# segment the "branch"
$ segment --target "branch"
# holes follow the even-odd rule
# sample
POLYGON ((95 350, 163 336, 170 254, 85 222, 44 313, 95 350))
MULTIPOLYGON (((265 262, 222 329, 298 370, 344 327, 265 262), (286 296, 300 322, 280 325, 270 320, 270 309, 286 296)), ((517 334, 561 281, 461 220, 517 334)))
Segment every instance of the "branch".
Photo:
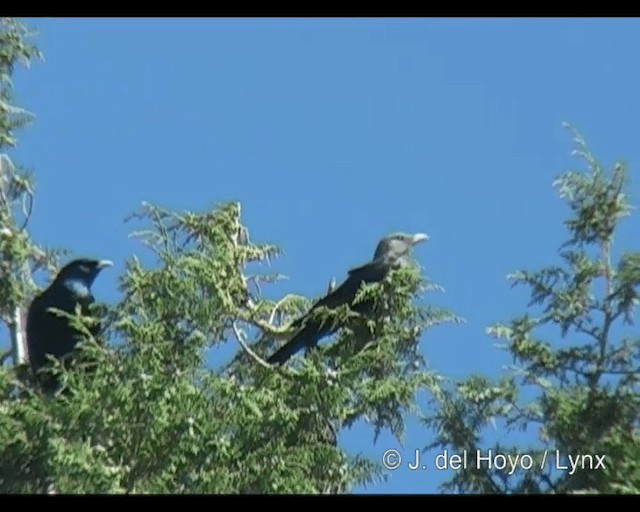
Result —
MULTIPOLYGON (((604 322, 602 330, 602 337, 598 340, 599 348, 599 354, 596 365, 596 370, 590 384, 590 394, 594 394, 596 385, 599 381, 603 371, 606 359, 606 352, 610 328, 613 322, 611 307, 611 303, 605 299, 604 304, 604 322)), ((601 246, 601 256, 602 274, 605 280, 605 297, 611 296, 612 292, 611 288, 610 255, 610 244, 607 239, 601 246)))
POLYGON ((262 339, 268 338, 275 339, 285 339, 290 333, 290 326, 278 327, 273 326, 265 321, 257 318, 253 318, 240 312, 238 315, 239 320, 252 325, 260 329, 263 333, 262 339))
POLYGON ((333 446, 337 446, 338 434, 336 429, 329 419, 323 415, 323 418, 326 424, 329 428, 333 436, 332 444, 333 446))
POLYGON ((268 369, 272 369, 273 367, 254 352, 252 350, 245 342, 243 333, 239 330, 235 322, 233 322, 232 327, 235 336, 237 340, 244 352, 248 354, 253 360, 263 367, 268 369))
POLYGON ((545 423, 543 419, 532 415, 532 414, 527 412, 515 402, 506 402, 513 407, 520 416, 516 418, 515 422, 524 419, 534 423, 538 423, 540 424, 545 423))
POLYGON ((8 211, 10 210, 10 203, 5 193, 5 188, 3 182, 6 178, 7 183, 10 179, 4 177, 5 171, 5 161, 10 163, 6 165, 7 169, 7 173, 8 175, 8 170, 11 164, 11 161, 8 156, 4 154, 0 154, 0 205, 8 211))
POLYGON ((269 326, 273 329, 275 329, 272 325, 275 319, 276 312, 277 312, 284 303, 287 300, 296 296, 293 294, 287 294, 279 300, 278 300, 274 306, 271 314, 269 320, 269 326))
POLYGON ((546 474, 543 473, 540 475, 542 480, 547 484, 554 494, 558 494, 558 490, 553 482, 550 477, 546 474))
POLYGON ((10 335, 12 346, 12 350, 14 366, 18 366, 29 361, 29 357, 25 336, 25 327, 23 324, 23 318, 21 308, 17 306, 14 308, 13 317, 9 325, 10 335))
POLYGON ((602 373, 608 375, 617 375, 630 376, 638 374, 640 374, 640 367, 638 368, 627 370, 603 370, 602 373))
POLYGON ((574 323, 574 327, 577 331, 587 335, 593 338, 596 342, 600 342, 600 336, 597 331, 597 327, 593 327, 592 329, 585 328, 581 319, 580 320, 576 319, 574 323))
MULTIPOLYGON (((10 180, 17 181, 14 164, 6 154, 2 153, 0 156, 0 202, 9 212, 11 208, 10 202, 5 192, 5 187, 2 181, 6 182, 7 186, 11 186, 10 180), (11 177, 8 176, 10 172, 11 177)), ((34 194, 27 181, 20 180, 18 183, 21 188, 22 194, 22 210, 24 217, 22 225, 19 229, 20 232, 25 230, 33 212, 34 194)))

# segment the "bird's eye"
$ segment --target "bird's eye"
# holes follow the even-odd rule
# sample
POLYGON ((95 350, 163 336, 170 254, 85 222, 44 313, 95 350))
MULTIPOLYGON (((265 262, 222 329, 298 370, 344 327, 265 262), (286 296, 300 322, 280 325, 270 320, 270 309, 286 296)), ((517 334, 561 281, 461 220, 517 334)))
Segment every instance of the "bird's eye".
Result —
POLYGON ((80 268, 80 270, 84 273, 90 273, 90 269, 89 266, 85 265, 81 265, 80 268))

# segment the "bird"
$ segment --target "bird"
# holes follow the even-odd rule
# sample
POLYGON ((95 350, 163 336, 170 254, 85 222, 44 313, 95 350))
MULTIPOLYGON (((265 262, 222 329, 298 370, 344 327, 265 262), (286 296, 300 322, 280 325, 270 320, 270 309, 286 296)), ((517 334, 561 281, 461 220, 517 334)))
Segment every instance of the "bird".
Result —
MULTIPOLYGON (((90 314, 89 308, 95 301, 90 288, 98 275, 103 269, 114 265, 110 260, 99 260, 87 258, 81 258, 71 261, 61 268, 52 283, 32 300, 27 312, 26 333, 29 362, 32 372, 36 375, 47 363, 47 355, 65 361, 83 338, 82 334, 71 326, 68 319, 50 311, 50 308, 58 309, 72 315, 79 303, 83 317, 90 314)), ((58 382, 53 376, 40 374, 38 380, 44 391, 53 392, 58 388, 58 382)), ((93 336, 97 336, 101 328, 100 324, 93 324, 89 330, 93 336)))
POLYGON ((349 303, 351 311, 362 314, 371 306, 365 302, 353 303, 361 286, 365 284, 380 282, 394 269, 408 264, 408 258, 413 247, 418 243, 429 240, 429 236, 423 233, 409 234, 400 232, 387 235, 378 242, 373 258, 370 262, 348 270, 348 278, 339 287, 332 289, 321 299, 317 301, 305 315, 294 321, 291 327, 295 334, 290 340, 266 360, 271 365, 282 365, 296 353, 304 348, 315 347, 321 338, 331 334, 337 330, 338 326, 334 324, 320 319, 310 320, 310 315, 322 307, 332 310, 349 303))

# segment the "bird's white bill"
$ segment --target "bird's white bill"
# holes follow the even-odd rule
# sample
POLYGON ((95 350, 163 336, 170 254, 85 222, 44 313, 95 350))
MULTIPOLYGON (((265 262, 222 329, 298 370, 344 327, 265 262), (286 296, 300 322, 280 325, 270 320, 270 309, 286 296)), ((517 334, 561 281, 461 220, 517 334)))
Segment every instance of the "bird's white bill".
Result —
POLYGON ((429 237, 427 234, 423 233, 418 233, 413 236, 413 243, 414 245, 421 242, 430 240, 429 239, 429 237))
POLYGON ((113 262, 110 260, 100 260, 97 266, 98 269, 102 269, 108 267, 113 266, 113 262))

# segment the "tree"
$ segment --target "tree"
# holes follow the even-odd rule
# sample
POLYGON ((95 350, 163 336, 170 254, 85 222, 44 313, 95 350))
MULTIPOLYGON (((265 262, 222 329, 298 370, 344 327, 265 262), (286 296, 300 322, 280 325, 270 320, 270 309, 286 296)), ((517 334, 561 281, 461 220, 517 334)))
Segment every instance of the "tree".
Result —
MULTIPOLYGON (((327 343, 295 364, 278 370, 263 362, 292 320, 310 304, 306 298, 289 296, 275 302, 262 297, 262 288, 280 277, 264 269, 280 253, 277 245, 251 242, 238 203, 224 203, 204 212, 176 212, 148 203, 131 218, 145 225, 134 233, 152 256, 152 266, 145 266, 136 256, 129 259, 120 283, 121 300, 110 306, 103 305, 106 348, 95 342, 88 330, 82 348, 97 365, 91 375, 73 368, 56 367, 66 391, 53 397, 42 395, 23 378, 17 365, 0 369, 0 490, 4 492, 109 493, 346 493, 355 484, 370 482, 382 474, 376 463, 361 456, 350 457, 339 444, 336 433, 362 419, 373 425, 374 435, 387 428, 400 438, 406 413, 416 411, 415 397, 419 390, 438 391, 440 377, 424 369, 416 342, 425 330, 438 323, 459 320, 446 310, 416 304, 414 299, 423 292, 438 289, 420 276, 419 267, 408 267, 393 273, 388 281, 367 287, 360 296, 373 298, 380 315, 374 320, 349 316, 344 309, 331 313, 345 323, 334 343, 327 343), (236 354, 229 360, 220 360, 218 348, 231 344, 236 354), (370 340, 362 350, 353 350, 364 332, 370 340)), ((58 269, 58 252, 39 248, 16 219, 22 197, 33 199, 34 184, 12 166, 0 209, 2 256, 0 302, 3 320, 15 338, 21 332, 14 311, 27 305, 36 288, 31 276, 36 269, 58 269)), ((18 58, 28 61, 40 53, 25 43, 26 29, 13 20, 4 20, 6 30, 0 37, 3 77, 6 84, 18 58)), ((0 139, 11 147, 19 120, 11 118, 17 111, 4 102, 0 139)), ((85 326, 79 317, 73 317, 76 327, 85 326)))
POLYGON ((28 66, 31 60, 42 56, 37 48, 25 42, 32 34, 20 23, 10 18, 0 18, 0 25, 0 289, 0 318, 9 328, 13 349, 2 355, 1 365, 11 356, 17 365, 21 364, 26 356, 22 352, 23 303, 34 285, 31 276, 32 271, 51 263, 52 256, 41 249, 30 240, 25 230, 33 207, 33 193, 31 176, 15 165, 5 151, 16 146, 17 141, 15 131, 29 123, 34 117, 29 112, 13 104, 11 77, 16 64, 21 63, 28 66))
POLYGON ((573 493, 577 492, 640 493, 640 398, 639 389, 640 339, 633 327, 633 307, 638 304, 640 277, 640 252, 623 252, 614 263, 612 245, 620 220, 631 212, 625 192, 627 171, 623 163, 617 162, 611 172, 606 172, 588 149, 583 137, 571 128, 577 148, 575 152, 586 162, 587 172, 566 172, 554 182, 572 213, 565 222, 570 236, 560 249, 561 264, 547 267, 534 272, 520 271, 510 276, 515 285, 525 285, 531 289, 530 311, 504 325, 499 323, 487 329, 489 336, 506 341, 504 347, 514 359, 514 367, 496 382, 477 374, 446 390, 438 404, 439 412, 426 422, 437 431, 436 441, 430 446, 468 452, 470 462, 466 470, 459 471, 444 487, 462 492, 491 493, 573 493), (524 430, 538 434, 538 443, 527 448, 498 443, 489 448, 481 439, 490 423, 498 428, 524 430), (491 448, 493 455, 521 455, 514 472, 508 463, 506 468, 490 467, 486 458, 491 448), (556 343, 544 342, 539 336, 560 335, 556 343), (478 468, 477 449, 483 458, 478 468))

